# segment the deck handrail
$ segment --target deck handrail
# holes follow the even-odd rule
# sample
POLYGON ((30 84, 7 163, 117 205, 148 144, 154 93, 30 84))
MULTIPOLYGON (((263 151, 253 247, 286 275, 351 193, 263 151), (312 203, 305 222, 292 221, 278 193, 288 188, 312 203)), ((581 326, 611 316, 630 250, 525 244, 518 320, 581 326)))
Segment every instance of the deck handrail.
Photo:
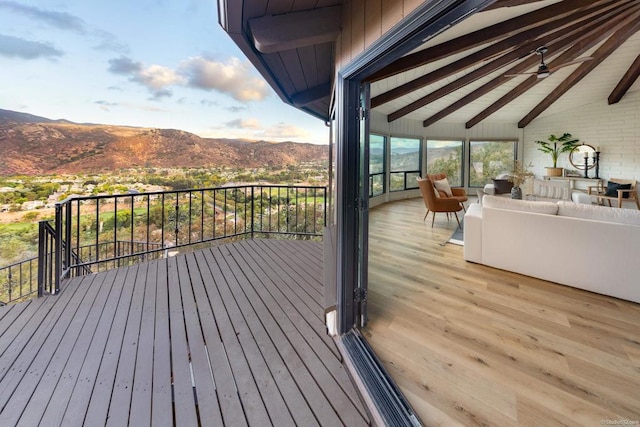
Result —
POLYGON ((324 186, 251 185, 237 185, 212 188, 162 191, 144 193, 90 196, 72 196, 55 205, 55 220, 39 222, 38 256, 0 268, 0 284, 7 287, 0 299, 0 305, 38 295, 59 293, 62 281, 68 278, 166 256, 182 248, 208 244, 215 241, 270 236, 284 236, 294 238, 309 238, 321 235, 326 222, 327 190, 324 186))

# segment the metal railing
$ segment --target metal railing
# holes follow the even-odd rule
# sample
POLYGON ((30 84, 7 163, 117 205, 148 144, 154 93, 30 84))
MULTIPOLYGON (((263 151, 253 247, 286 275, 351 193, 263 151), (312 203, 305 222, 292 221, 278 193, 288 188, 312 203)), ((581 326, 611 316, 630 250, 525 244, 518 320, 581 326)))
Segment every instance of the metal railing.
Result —
POLYGON ((12 302, 30 298, 36 295, 38 291, 38 258, 34 257, 22 261, 16 262, 7 266, 0 267, 0 306, 12 302))
MULTIPOLYGON (((37 293, 41 295, 46 292, 53 294, 59 292, 61 281, 71 277, 133 264, 147 260, 166 256, 171 252, 187 247, 196 249, 214 241, 276 235, 294 238, 309 238, 321 235, 326 221, 326 187, 253 185, 176 191, 79 197, 72 197, 56 205, 54 222, 41 221, 39 231, 39 254, 37 260, 22 261, 30 265, 30 280, 21 281, 17 290, 9 291, 8 302, 37 293), (33 267, 37 267, 37 286, 33 285, 33 267)), ((7 275, 14 277, 18 267, 14 264, 7 275)))

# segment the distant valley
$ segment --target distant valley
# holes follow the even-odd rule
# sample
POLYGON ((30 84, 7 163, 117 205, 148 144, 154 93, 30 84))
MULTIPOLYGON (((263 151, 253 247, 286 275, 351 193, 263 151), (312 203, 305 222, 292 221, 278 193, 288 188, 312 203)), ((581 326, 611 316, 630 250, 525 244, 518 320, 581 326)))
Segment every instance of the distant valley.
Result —
POLYGON ((0 176, 21 174, 32 175, 109 172, 136 167, 237 167, 247 168, 282 167, 304 163, 326 163, 328 159, 328 146, 289 142, 276 143, 264 141, 249 141, 225 139, 202 138, 194 134, 180 130, 147 128, 92 124, 79 124, 64 120, 53 120, 24 113, 0 109, 0 176))

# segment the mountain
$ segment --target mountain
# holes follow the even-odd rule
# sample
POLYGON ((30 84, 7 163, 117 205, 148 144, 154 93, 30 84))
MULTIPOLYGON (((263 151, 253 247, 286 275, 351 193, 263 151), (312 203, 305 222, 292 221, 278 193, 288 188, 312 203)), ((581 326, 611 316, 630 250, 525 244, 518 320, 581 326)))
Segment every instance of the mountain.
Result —
POLYGON ((85 173, 111 171, 134 167, 189 167, 236 166, 248 168, 266 167, 284 167, 294 164, 312 162, 325 162, 328 158, 328 146, 289 142, 275 143, 264 141, 249 141, 225 139, 202 138, 194 134, 180 130, 85 124, 78 124, 64 120, 52 120, 24 113, 0 109, 0 175, 24 174, 35 175, 62 173, 85 173))

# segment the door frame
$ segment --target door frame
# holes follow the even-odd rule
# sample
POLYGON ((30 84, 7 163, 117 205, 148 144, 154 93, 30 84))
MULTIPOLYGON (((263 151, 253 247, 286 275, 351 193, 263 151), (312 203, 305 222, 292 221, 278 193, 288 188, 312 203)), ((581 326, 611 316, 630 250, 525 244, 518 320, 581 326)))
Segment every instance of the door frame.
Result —
POLYGON ((361 86, 368 76, 418 47, 431 38, 468 16, 493 3, 496 0, 434 0, 424 2, 387 33, 354 58, 347 66, 337 72, 335 91, 336 119, 336 219, 335 275, 337 288, 337 333, 343 334, 359 325, 359 319, 366 318, 366 304, 362 304, 358 294, 360 271, 367 268, 366 244, 362 247, 365 253, 360 253, 360 244, 358 239, 361 225, 358 220, 358 207, 360 192, 360 170, 368 170, 368 164, 361 166, 359 148, 360 135, 359 112, 361 86))

